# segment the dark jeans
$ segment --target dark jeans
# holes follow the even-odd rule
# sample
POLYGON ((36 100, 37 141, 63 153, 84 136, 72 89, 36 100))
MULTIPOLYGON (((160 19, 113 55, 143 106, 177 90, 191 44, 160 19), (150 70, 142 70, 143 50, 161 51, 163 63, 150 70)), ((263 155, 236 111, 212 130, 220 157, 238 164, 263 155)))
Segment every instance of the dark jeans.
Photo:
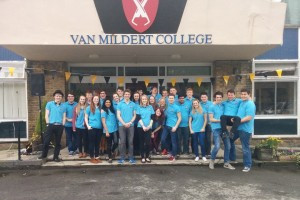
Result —
POLYGON ((112 154, 116 149, 118 146, 118 140, 116 132, 112 133, 110 133, 108 138, 107 136, 106 138, 107 142, 107 146, 108 156, 111 160, 112 156, 112 154))
POLYGON ((232 116, 222 115, 220 118, 221 122, 221 126, 222 132, 226 132, 227 131, 227 127, 225 126, 232 126, 231 131, 233 133, 238 133, 237 130, 237 129, 239 126, 241 122, 241 118, 236 116, 232 116), (232 117, 234 120, 234 122, 231 122, 232 117))
POLYGON ((189 127, 179 127, 177 131, 178 135, 178 152, 181 153, 188 153, 189 151, 189 145, 188 147, 189 141, 189 127))
POLYGON ((133 141, 134 155, 139 155, 140 153, 140 146, 139 148, 140 144, 139 146, 140 143, 139 138, 139 134, 138 130, 137 125, 134 125, 134 137, 133 141))
POLYGON ((211 153, 211 136, 212 132, 211 125, 209 124, 207 124, 205 128, 205 140, 204 138, 205 146, 205 153, 206 155, 210 155, 211 153))
POLYGON ((198 147, 200 143, 201 149, 202 157, 205 157, 206 156, 205 145, 205 133, 203 132, 194 132, 196 133, 192 134, 193 138, 193 146, 194 152, 196 157, 199 157, 199 151, 198 147))
POLYGON ((68 151, 71 152, 71 151, 73 152, 77 150, 78 136, 79 135, 75 132, 74 132, 72 127, 65 127, 66 137, 66 144, 68 148, 68 151))
POLYGON ((44 158, 46 158, 48 154, 49 146, 50 143, 53 136, 55 137, 55 146, 53 159, 57 159, 59 155, 61 147, 61 139, 64 127, 61 125, 52 125, 50 124, 47 128, 46 132, 44 136, 44 140, 42 156, 44 158))
POLYGON ((170 136, 168 132, 167 126, 163 126, 163 128, 161 138, 161 148, 162 150, 165 149, 169 151, 171 150, 171 146, 170 142, 171 144, 170 140, 171 140, 170 136))
POLYGON ((154 138, 151 138, 151 148, 152 150, 155 149, 157 153, 159 151, 159 147, 161 132, 162 134, 162 129, 161 129, 156 132, 154 132, 154 138))
POLYGON ((166 126, 167 134, 167 136, 170 135, 171 139, 172 148, 171 146, 172 152, 172 156, 176 157, 175 156, 177 155, 178 139, 177 130, 174 132, 172 132, 172 127, 166 126))
POLYGON ((146 155, 146 158, 149 158, 150 146, 151 134, 151 130, 149 130, 145 132, 143 129, 144 128, 138 128, 139 138, 140 143, 139 143, 141 158, 145 158, 146 155))
POLYGON ((99 153, 100 141, 102 133, 102 129, 91 128, 93 129, 89 130, 88 131, 89 145, 89 149, 90 157, 92 158, 99 157, 99 153))
POLYGON ((88 153, 88 133, 87 129, 81 129, 77 128, 76 130, 76 134, 78 134, 78 148, 80 153, 82 153, 83 152, 82 150, 84 146, 84 152, 84 153, 88 153))

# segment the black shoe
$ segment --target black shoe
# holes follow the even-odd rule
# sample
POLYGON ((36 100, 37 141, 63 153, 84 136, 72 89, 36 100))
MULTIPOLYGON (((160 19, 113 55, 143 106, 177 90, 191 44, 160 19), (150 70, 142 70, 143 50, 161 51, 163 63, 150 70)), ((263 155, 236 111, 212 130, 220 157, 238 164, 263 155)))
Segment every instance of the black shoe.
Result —
POLYGON ((61 162, 63 160, 60 158, 54 158, 53 161, 56 162, 61 162))
POLYGON ((37 158, 39 160, 43 160, 47 158, 45 157, 43 157, 42 155, 37 158))

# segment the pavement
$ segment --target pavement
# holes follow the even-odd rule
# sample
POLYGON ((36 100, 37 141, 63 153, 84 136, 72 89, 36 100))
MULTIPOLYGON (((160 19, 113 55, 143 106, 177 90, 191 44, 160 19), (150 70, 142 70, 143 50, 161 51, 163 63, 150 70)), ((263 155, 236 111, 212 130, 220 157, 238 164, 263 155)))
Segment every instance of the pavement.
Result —
MULTIPOLYGON (((33 168, 43 168, 47 169, 56 168, 76 168, 89 167, 112 166, 125 166, 132 165, 127 162, 121 165, 117 163, 118 157, 114 160, 112 164, 108 163, 105 156, 101 156, 100 158, 102 162, 98 164, 94 164, 90 163, 88 158, 78 158, 78 155, 68 155, 67 147, 60 151, 61 162, 53 162, 52 159, 53 155, 51 149, 46 163, 42 161, 37 159, 41 152, 36 152, 30 155, 21 155, 21 161, 18 160, 18 155, 17 150, 0 151, 0 168, 16 168, 20 169, 33 168)), ((168 166, 172 165, 181 166, 204 166, 208 165, 208 162, 203 162, 201 159, 197 162, 194 161, 194 154, 188 155, 180 155, 179 159, 174 162, 169 162, 167 156, 155 155, 151 155, 152 162, 145 164, 141 163, 139 156, 136 156, 136 165, 159 166, 168 166)), ((260 161, 253 159, 253 165, 261 166, 280 165, 295 165, 294 161, 260 161)), ((237 153, 237 162, 232 165, 236 166, 241 166, 243 163, 241 145, 236 145, 237 153)), ((223 156, 223 151, 224 150, 220 149, 217 155, 217 159, 215 161, 216 165, 221 165, 224 163, 223 156)))

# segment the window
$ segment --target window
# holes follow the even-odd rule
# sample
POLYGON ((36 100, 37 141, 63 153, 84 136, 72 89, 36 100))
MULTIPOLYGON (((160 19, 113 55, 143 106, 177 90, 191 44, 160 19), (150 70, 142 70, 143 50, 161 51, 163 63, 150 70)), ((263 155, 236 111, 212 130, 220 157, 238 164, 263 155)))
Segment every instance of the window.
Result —
POLYGON ((209 66, 177 66, 175 67, 167 67, 167 75, 170 76, 190 76, 203 75, 207 75, 207 76, 211 75, 211 67, 209 66))
POLYGON ((256 114, 259 115, 296 115, 296 109, 297 101, 296 103, 297 89, 296 82, 255 82, 255 94, 256 114))
POLYGON ((108 76, 116 76, 116 67, 71 67, 70 70, 71 73, 75 73, 91 75, 108 76))
POLYGON ((255 119, 254 126, 254 135, 297 135, 297 119, 255 119))
POLYGON ((283 2, 287 3, 287 8, 286 19, 285 23, 289 25, 300 25, 300 1, 298 0, 283 0, 283 2))
POLYGON ((158 67, 125 67, 125 72, 126 76, 157 76, 158 74, 158 67))
POLYGON ((117 84, 115 83, 107 83, 109 84, 103 83, 96 83, 93 85, 90 83, 71 83, 70 86, 70 90, 71 90, 75 93, 75 97, 77 101, 79 97, 79 96, 83 94, 84 95, 87 90, 97 90, 95 91, 102 89, 106 91, 107 96, 112 97, 113 93, 117 92, 116 91, 117 84))

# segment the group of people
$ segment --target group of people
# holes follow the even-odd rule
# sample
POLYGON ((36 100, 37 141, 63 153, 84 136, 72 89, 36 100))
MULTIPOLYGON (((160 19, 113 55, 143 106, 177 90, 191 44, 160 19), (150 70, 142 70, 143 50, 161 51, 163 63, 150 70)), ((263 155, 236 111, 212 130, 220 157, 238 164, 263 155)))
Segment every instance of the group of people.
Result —
POLYGON ((85 95, 80 95, 78 103, 74 102, 75 95, 69 91, 66 103, 62 102, 63 94, 59 89, 53 93, 54 100, 47 103, 45 116, 47 128, 44 138, 43 152, 39 159, 46 159, 51 138, 55 135, 55 147, 53 160, 59 162, 60 143, 64 127, 66 134, 67 144, 70 156, 78 153, 79 158, 90 157, 90 163, 100 163, 100 151, 108 153, 108 162, 112 163, 118 147, 120 158, 117 163, 123 164, 128 153, 129 163, 136 164, 135 155, 139 154, 143 163, 151 163, 151 153, 156 154, 169 155, 169 161, 174 162, 182 154, 191 154, 190 149, 195 155, 195 162, 199 161, 199 144, 203 162, 208 162, 206 157, 210 155, 209 168, 214 170, 214 162, 220 147, 220 140, 224 142, 224 168, 235 170, 229 162, 236 160, 235 151, 235 140, 240 139, 242 145, 244 165, 244 172, 250 171, 252 163, 249 144, 254 125, 255 105, 251 99, 249 90, 241 89, 241 98, 236 98, 234 90, 227 90, 227 100, 223 100, 223 93, 218 91, 214 95, 214 101, 208 101, 208 93, 202 92, 199 99, 193 97, 193 88, 187 88, 184 94, 178 94, 174 86, 168 91, 163 89, 160 95, 157 88, 153 87, 150 95, 145 95, 141 89, 133 94, 127 89, 118 88, 111 99, 107 97, 105 91, 95 92, 87 91, 85 95), (214 145, 211 150, 211 140, 214 145), (232 127, 229 131, 228 126, 232 127))

